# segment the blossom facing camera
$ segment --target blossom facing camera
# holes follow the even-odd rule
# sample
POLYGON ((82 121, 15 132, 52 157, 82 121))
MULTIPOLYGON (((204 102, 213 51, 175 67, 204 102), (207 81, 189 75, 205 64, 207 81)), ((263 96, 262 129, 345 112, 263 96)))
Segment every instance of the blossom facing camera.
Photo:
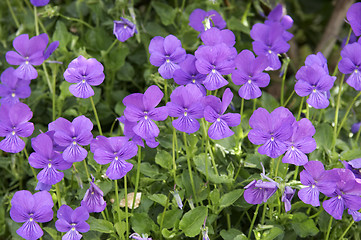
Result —
POLYGON ((103 196, 103 192, 94 182, 94 178, 93 178, 89 188, 86 192, 84 197, 82 201, 81 202, 81 206, 86 207, 86 208, 89 213, 94 212, 101 212, 105 209, 106 205, 106 203, 104 200, 103 196))
POLYGON ((23 190, 15 193, 11 201, 10 215, 13 221, 20 223, 25 222, 16 232, 23 238, 29 240, 34 240, 38 239, 43 235, 43 231, 40 227, 37 222, 43 223, 51 221, 53 218, 53 212, 52 208, 54 204, 50 193, 43 191, 38 192, 33 195, 27 190, 23 190))
POLYGON ((265 182, 261 180, 253 180, 252 182, 248 184, 245 188, 244 194, 244 198, 248 204, 260 204, 267 201, 277 190, 278 188, 277 184, 274 182, 265 182))
POLYGON ((0 103, 3 104, 8 104, 12 105, 20 101, 18 100, 20 99, 24 99, 29 97, 31 93, 30 85, 30 81, 24 80, 19 79, 15 74, 15 69, 11 67, 5 70, 1 75, 0 80, 1 78, 0 91, 0 98, 1 96, 0 103))
POLYGON ((351 44, 346 45, 341 52, 342 59, 341 60, 338 65, 340 72, 344 74, 350 74, 347 78, 346 83, 358 91, 361 91, 361 75, 360 71, 361 63, 361 55, 360 57, 361 51, 361 43, 360 39, 359 41, 351 44))
POLYGON ((67 232, 62 238, 62 240, 79 240, 83 237, 79 232, 84 233, 90 231, 90 226, 86 221, 89 217, 89 213, 85 207, 79 207, 74 210, 70 207, 66 205, 62 205, 59 209, 57 213, 58 219, 55 224, 56 229, 61 232, 67 232))
POLYGON ((122 17, 121 16, 119 21, 113 21, 114 23, 113 33, 120 42, 124 42, 131 37, 137 32, 135 24, 128 20, 128 19, 122 17))
POLYGON ((214 10, 211 10, 207 12, 201 9, 196 9, 190 14, 189 19, 189 25, 194 29, 199 32, 203 32, 211 28, 213 23, 216 28, 220 29, 224 29, 226 26, 226 22, 218 12, 214 10))
POLYGON ((46 5, 51 1, 49 0, 30 0, 31 4, 37 7, 41 7, 46 5))
POLYGON ((69 86, 69 90, 75 97, 84 98, 88 98, 94 95, 94 91, 91 86, 98 86, 103 82, 105 77, 104 72, 104 68, 102 64, 94 58, 87 59, 80 55, 80 56, 72 61, 68 66, 68 67, 64 73, 64 77, 66 81, 72 83, 76 84, 69 86))
POLYGON ((33 114, 30 108, 24 103, 19 102, 11 106, 5 104, 1 105, 0 110, 0 137, 6 137, 0 143, 0 149, 6 152, 13 153, 17 153, 23 150, 25 146, 25 142, 19 137, 29 137, 33 133, 34 129, 34 124, 28 121, 32 118, 33 114))

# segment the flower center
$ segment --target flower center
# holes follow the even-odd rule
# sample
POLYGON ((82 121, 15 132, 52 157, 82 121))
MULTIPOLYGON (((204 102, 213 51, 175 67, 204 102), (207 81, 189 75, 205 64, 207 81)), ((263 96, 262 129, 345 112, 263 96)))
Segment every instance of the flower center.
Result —
POLYGON ((147 114, 146 116, 145 114, 144 119, 147 120, 148 118, 147 114))
POLYGON ((274 141, 274 137, 271 137, 271 141, 274 141))
POLYGON ((29 64, 29 61, 25 61, 25 64, 29 64))
POLYGON ((290 148, 293 150, 295 150, 295 147, 293 146, 290 148))
POLYGON ((33 220, 33 218, 30 218, 29 221, 32 222, 33 220))
POLYGON ((94 195, 94 191, 92 191, 91 194, 94 195))
POLYGON ((48 168, 51 168, 52 166, 52 164, 50 162, 48 165, 48 168))
POLYGON ((268 52, 270 54, 273 52, 269 49, 268 52))
POLYGON ((72 227, 71 230, 74 231, 75 231, 75 227, 72 227))
POLYGON ((165 61, 168 63, 171 61, 168 59, 165 61))
POLYGON ((217 71, 214 69, 212 69, 212 73, 215 73, 217 71))
POLYGON ((312 185, 312 188, 315 188, 315 185, 312 185))
POLYGON ((313 89, 314 94, 316 91, 316 89, 313 89))
POLYGON ((219 123, 221 119, 219 118, 217 118, 217 120, 219 123))
POLYGON ((77 144, 76 141, 72 141, 74 142, 71 144, 76 145, 77 144))
POLYGON ((251 84, 252 80, 250 79, 249 78, 248 83, 251 84))
POLYGON ((194 79, 192 79, 192 83, 195 83, 197 81, 194 79))
POLYGON ((15 131, 11 131, 13 132, 10 134, 15 135, 15 131))
POLYGON ((337 198, 340 199, 341 199, 341 196, 339 194, 337 198))
POLYGON ((354 73, 358 73, 358 69, 357 68, 354 72, 354 73))
POLYGON ((82 83, 85 83, 87 81, 84 79, 82 79, 82 83))
POLYGON ((118 160, 119 159, 117 155, 115 158, 115 160, 118 160))
POLYGON ((127 25, 124 25, 123 28, 126 29, 127 27, 127 25))
POLYGON ((12 93, 11 96, 14 97, 17 95, 14 93, 12 93))
POLYGON ((184 112, 184 116, 187 116, 187 112, 184 112))

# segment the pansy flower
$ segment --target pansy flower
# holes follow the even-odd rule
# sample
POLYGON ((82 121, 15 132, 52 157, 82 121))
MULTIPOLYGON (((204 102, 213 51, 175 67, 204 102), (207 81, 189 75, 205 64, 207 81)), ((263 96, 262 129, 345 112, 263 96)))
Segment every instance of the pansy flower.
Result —
POLYGON ((233 94, 228 87, 223 94, 222 102, 220 99, 213 96, 207 96, 210 97, 214 97, 216 101, 208 101, 206 106, 204 110, 204 116, 205 120, 213 124, 209 127, 208 132, 209 138, 217 140, 222 139, 233 135, 234 133, 229 127, 239 126, 241 119, 240 114, 236 113, 230 113, 224 114, 233 98, 233 94))
POLYGON ((113 21, 114 23, 113 33, 117 38, 120 42, 124 42, 131 37, 137 32, 135 24, 128 20, 128 19, 121 17, 120 16, 120 21, 113 21))
POLYGON ((62 205, 57 212, 58 219, 55 223, 56 229, 61 232, 67 232, 62 238, 62 240, 79 240, 83 237, 79 232, 84 233, 90 231, 90 226, 86 221, 89 217, 89 213, 85 207, 79 207, 74 210, 67 205, 62 205))
POLYGON ((49 0, 30 0, 31 4, 37 7, 41 7, 46 5, 51 1, 49 0))
POLYGON ((106 203, 104 200, 103 196, 103 192, 94 182, 95 179, 93 177, 88 190, 87 190, 82 201, 81 202, 81 206, 85 207, 89 213, 94 212, 101 212, 105 209, 106 205, 106 203))
POLYGON ((359 2, 358 2, 351 5, 347 12, 346 17, 352 29, 356 36, 360 36, 361 34, 361 18, 360 14, 361 10, 361 3, 359 2))
POLYGON ((226 22, 218 12, 214 10, 211 10, 207 12, 201 9, 196 9, 190 14, 189 19, 189 25, 194 29, 199 32, 203 32, 209 29, 213 26, 219 29, 224 29, 226 26, 226 22))
POLYGON ((26 80, 22 80, 17 77, 14 73, 15 69, 11 67, 5 70, 1 75, 0 94, 1 100, 0 98, 0 103, 5 104, 13 104, 19 102, 19 99, 24 99, 29 97, 31 93, 30 85, 30 81, 26 80))
POLYGON ((237 85, 242 85, 238 92, 240 97, 246 99, 246 100, 253 99, 260 97, 262 94, 260 87, 265 87, 269 85, 270 80, 270 76, 266 73, 262 72, 267 68, 268 64, 268 59, 264 56, 260 56, 256 58, 250 50, 244 50, 238 54, 234 61, 235 62, 236 70, 233 71, 232 76, 232 81, 237 85))
POLYGON ((68 67, 64 73, 64 77, 67 82, 76 83, 70 86, 69 85, 69 90, 75 97, 84 98, 88 98, 94 95, 94 91, 91 86, 97 86, 101 84, 104 80, 105 76, 103 72, 104 68, 102 64, 94 58, 87 59, 80 55, 80 56, 72 61, 68 66, 68 67))
POLYGON ((347 78, 346 83, 358 91, 361 91, 361 75, 360 71, 361 63, 361 46, 360 39, 359 41, 351 44, 346 45, 341 52, 342 59, 341 60, 338 65, 338 67, 341 73, 346 74, 350 74, 347 78))
POLYGON ((35 240, 40 238, 43 234, 42 230, 38 224, 38 222, 43 223, 51 221, 53 218, 53 212, 52 208, 54 204, 51 196, 49 192, 43 191, 38 192, 33 195, 27 190, 22 190, 15 193, 11 201, 10 217, 14 221, 19 223, 26 222, 15 232, 23 238, 29 240, 35 240))
POLYGON ((0 143, 0 149, 6 152, 13 153, 17 153, 23 150, 25 146, 25 142, 19 137, 29 137, 33 133, 34 129, 34 124, 28 121, 32 118, 33 114, 30 108, 24 103, 19 102, 11 105, 2 104, 0 107, 0 137, 6 137, 0 143))
POLYGON ((71 122, 63 118, 59 118, 49 124, 49 131, 55 131, 54 136, 54 141, 59 145, 65 148, 62 154, 65 161, 73 163, 81 161, 85 159, 88 153, 85 149, 80 146, 85 146, 90 144, 93 138, 91 131, 93 128, 93 124, 89 119, 84 116, 79 116, 71 122))
POLYGON ((149 44, 150 62, 153 65, 159 67, 158 71, 161 76, 165 79, 171 79, 175 70, 180 68, 179 65, 186 57, 186 51, 182 47, 181 41, 173 35, 169 35, 165 38, 158 36, 154 37, 149 44))
MULTIPOLYGON (((273 24, 279 25, 285 30, 286 30, 292 27, 293 23, 293 19, 288 15, 285 15, 285 10, 282 4, 278 4, 269 14, 267 17, 267 20, 265 20, 265 24, 268 25, 275 25, 273 24)), ((294 35, 286 31, 284 31, 282 35, 285 41, 289 41, 293 36, 294 35)))
POLYGON ((245 185, 244 198, 248 204, 259 204, 267 202, 268 199, 277 191, 278 187, 276 183, 274 182, 267 182, 260 180, 254 180, 251 182, 246 186, 245 185))
POLYGON ((297 190, 292 189, 290 186, 286 186, 281 198, 281 201, 284 202, 285 207, 285 211, 287 212, 291 210, 291 201, 296 191, 297 190))

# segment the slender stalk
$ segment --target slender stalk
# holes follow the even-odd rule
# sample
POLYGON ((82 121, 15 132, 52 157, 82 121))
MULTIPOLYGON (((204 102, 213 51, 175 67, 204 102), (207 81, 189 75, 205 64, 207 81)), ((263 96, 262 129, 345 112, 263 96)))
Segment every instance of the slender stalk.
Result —
POLYGON ((44 72, 45 76, 49 89, 50 92, 53 96, 54 94, 53 87, 52 87, 49 76, 48 72, 46 68, 45 63, 42 63, 42 65, 44 72))
POLYGON ((186 138, 186 134, 184 131, 183 134, 184 142, 186 150, 186 155, 188 167, 188 169, 190 177, 192 189, 194 196, 194 198, 197 204, 198 204, 198 202, 195 188, 194 183, 192 171, 190 160, 190 156, 189 156, 190 154, 188 148, 187 140, 186 138))
MULTIPOLYGON (((338 72, 338 65, 342 58, 342 56, 340 56, 337 63, 332 75, 332 76, 336 76, 338 72)), ((352 31, 352 27, 351 29, 350 27, 347 39, 345 45, 346 46, 349 42, 352 31)))
MULTIPOLYGON (((119 196, 118 187, 118 183, 117 181, 119 180, 114 180, 115 186, 115 198, 116 196, 115 203, 115 207, 118 217, 118 221, 120 224, 121 220, 120 208, 119 203, 120 205, 119 196)), ((115 223, 116 223, 115 219, 114 222, 115 223)))
POLYGON ((328 227, 327 233, 325 239, 326 240, 330 239, 329 238, 329 234, 330 236, 331 229, 333 218, 332 216, 331 216, 328 227))
POLYGON ((258 211, 260 206, 260 204, 258 204, 255 211, 250 227, 248 235, 248 239, 250 239, 252 234, 253 227, 257 216, 258 215, 258 211))
POLYGON ((176 161, 175 144, 176 139, 177 135, 176 137, 176 132, 175 128, 173 128, 173 132, 172 145, 172 158, 173 168, 173 172, 174 184, 176 184, 176 172, 177 168, 176 163, 175 159, 176 161))
POLYGON ((281 100, 281 105, 284 106, 284 92, 285 80, 287 72, 289 62, 290 62, 289 58, 286 58, 284 62, 283 76, 282 79, 281 91, 281 95, 280 102, 281 100))
POLYGON ((309 105, 306 100, 306 118, 310 120, 309 111, 309 105))
POLYGON ((276 177, 278 173, 278 169, 281 161, 282 155, 278 158, 278 159, 275 171, 275 175, 276 177))
POLYGON ((340 124, 340 125, 337 130, 336 138, 338 137, 341 130, 347 118, 349 113, 355 102, 361 94, 361 92, 359 92, 354 98, 346 112, 346 113, 343 118, 340 124))
POLYGON ((88 180, 91 179, 90 176, 87 165, 86 158, 83 160, 84 167, 86 172, 87 178, 88 180))
POLYGON ((356 141, 356 145, 360 136, 361 130, 361 125, 357 133, 355 141, 356 141))
POLYGON ((33 8, 34 10, 34 15, 35 29, 36 35, 39 35, 39 31, 38 18, 37 11, 37 7, 34 6, 33 8))
MULTIPOLYGON (((30 166, 35 179, 37 180, 35 181, 38 181, 37 176, 35 169, 31 166, 30 166)), ((26 147, 24 147, 23 151, 27 160, 29 159, 29 156, 27 152, 26 147)))
POLYGON ((207 148, 211 157, 211 161, 216 175, 218 175, 218 171, 217 168, 213 154, 211 147, 209 143, 209 138, 207 138, 207 148))
POLYGON ((104 53, 105 54, 101 57, 103 58, 103 56, 105 56, 108 54, 109 54, 109 53, 114 46, 121 41, 117 40, 119 39, 115 39, 111 45, 109 47, 104 53))
POLYGON ((103 135, 102 130, 98 116, 97 111, 95 107, 95 105, 92 97, 91 95, 90 99, 93 110, 96 120, 98 128, 100 135, 103 135))
POLYGON ((303 107, 304 97, 302 97, 299 109, 297 117, 297 121, 298 121, 301 115, 302 109, 303 107))
POLYGON ((264 208, 262 214, 261 225, 264 225, 265 218, 265 214, 267 210, 267 204, 265 201, 264 206, 264 208))
POLYGON ((299 167, 300 166, 296 166, 295 169, 293 180, 296 180, 298 175, 299 167))
POLYGON ((168 80, 166 79, 164 79, 164 93, 165 103, 169 102, 168 101, 168 80))
POLYGON ((342 88, 345 76, 345 74, 342 74, 341 81, 339 87, 339 91, 337 96, 337 100, 335 114, 334 123, 333 140, 331 150, 333 151, 335 147, 336 142, 338 121, 338 116, 340 105, 340 101, 342 92, 342 88))
POLYGON ((86 26, 91 29, 94 29, 94 27, 89 24, 86 22, 85 22, 82 20, 75 18, 66 16, 59 13, 59 16, 69 21, 72 21, 80 23, 86 26))
MULTIPOLYGON (((170 194, 169 192, 166 202, 162 215, 160 223, 160 231, 162 231, 163 227, 164 219, 166 211, 168 207, 170 194)), ((162 233, 160 239, 163 239, 162 233)))
POLYGON ((291 94, 283 105, 285 107, 291 99, 293 96, 295 92, 294 89, 291 94))
POLYGON ((340 240, 344 239, 343 238, 347 233, 354 223, 356 221, 352 220, 348 227, 346 229, 343 233, 339 239, 340 240))
POLYGON ((20 26, 19 22, 13 10, 9 1, 10 0, 6 0, 9 10, 13 19, 15 23, 17 28, 18 28, 19 30, 20 26))
POLYGON ((56 192, 58 203, 59 208, 60 208, 62 204, 61 203, 61 196, 60 187, 59 186, 60 182, 56 183, 56 192))
MULTIPOLYGON (((124 179, 124 185, 125 203, 125 207, 126 223, 126 237, 124 238, 128 239, 129 235, 129 231, 128 214, 128 204, 127 193, 128 195, 127 190, 127 177, 125 174, 124 179)), ((135 194, 134 199, 136 199, 136 195, 135 194)), ((134 205, 134 202, 133 203, 134 205)))
POLYGON ((257 98, 253 99, 253 113, 255 111, 257 103, 257 98))
POLYGON ((104 220, 108 220, 107 219, 105 215, 103 210, 101 213, 104 220))
POLYGON ((138 146, 138 160, 137 164, 136 181, 134 193, 134 196, 132 204, 132 208, 131 212, 133 213, 136 197, 138 189, 140 176, 140 172, 141 158, 141 146, 138 146))
POLYGON ((54 68, 52 72, 53 72, 53 76, 52 89, 53 89, 52 94, 52 118, 54 122, 56 119, 56 77, 57 73, 56 75, 57 66, 55 69, 56 69, 54 72, 54 68))

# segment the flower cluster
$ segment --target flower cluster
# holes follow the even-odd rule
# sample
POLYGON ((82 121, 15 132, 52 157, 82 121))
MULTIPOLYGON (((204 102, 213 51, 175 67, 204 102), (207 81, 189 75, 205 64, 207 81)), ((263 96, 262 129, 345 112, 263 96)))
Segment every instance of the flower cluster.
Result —
POLYGON ((278 54, 286 53, 289 50, 290 46, 287 42, 294 36, 290 33, 285 31, 293 26, 293 21, 291 17, 283 14, 283 7, 280 3, 269 14, 267 19, 264 24, 260 23, 254 24, 250 32, 251 37, 254 41, 252 44, 255 53, 260 56, 266 56, 269 62, 268 65, 267 70, 277 70, 281 68, 281 63, 278 57, 278 54))
POLYGON ((249 123, 252 128, 248 135, 249 140, 254 144, 258 145, 263 144, 263 145, 257 149, 260 154, 264 154, 272 158, 277 158, 286 152, 286 153, 282 160, 285 163, 290 163, 298 166, 307 163, 308 159, 305 153, 310 153, 316 149, 316 141, 311 137, 315 134, 315 130, 311 122, 307 118, 297 121, 289 110, 283 107, 279 107, 270 113, 265 108, 259 108, 255 110, 250 119, 249 123))

